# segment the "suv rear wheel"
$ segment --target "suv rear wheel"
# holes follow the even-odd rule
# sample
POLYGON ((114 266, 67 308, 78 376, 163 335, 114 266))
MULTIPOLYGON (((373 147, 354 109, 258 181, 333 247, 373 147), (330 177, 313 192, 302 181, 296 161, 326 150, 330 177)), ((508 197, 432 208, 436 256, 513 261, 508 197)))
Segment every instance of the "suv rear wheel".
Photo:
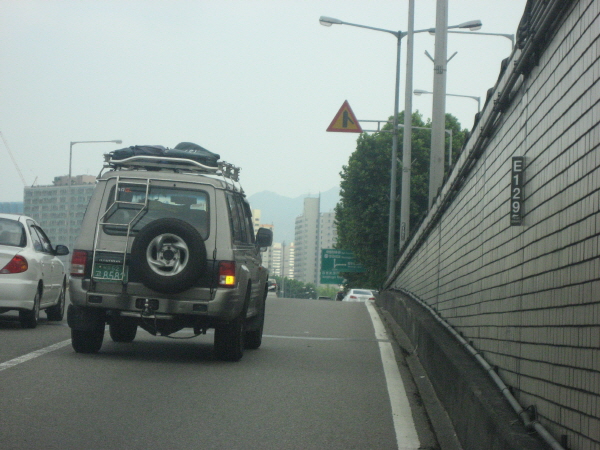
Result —
POLYGON ((245 349, 257 349, 261 346, 264 324, 266 304, 266 299, 268 292, 268 288, 265 288, 264 295, 258 309, 258 313, 256 317, 252 319, 248 327, 250 329, 246 331, 245 342, 245 349))
POLYGON ((240 316, 228 324, 216 327, 214 340, 215 352, 219 359, 227 361, 239 361, 243 356, 245 336, 245 314, 240 314, 240 316))
POLYGON ((97 353, 102 346, 104 334, 104 323, 102 326, 92 330, 81 330, 71 329, 72 346, 77 353, 97 353))
POLYGON ((111 339, 115 342, 124 343, 128 343, 133 342, 137 333, 137 324, 133 322, 124 320, 121 318, 113 318, 109 323, 109 332, 111 339))
POLYGON ((238 361, 242 358, 245 346, 246 328, 246 315, 252 286, 248 285, 244 305, 241 312, 237 318, 226 324, 220 325, 215 328, 214 348, 217 357, 222 360, 229 361, 238 361))

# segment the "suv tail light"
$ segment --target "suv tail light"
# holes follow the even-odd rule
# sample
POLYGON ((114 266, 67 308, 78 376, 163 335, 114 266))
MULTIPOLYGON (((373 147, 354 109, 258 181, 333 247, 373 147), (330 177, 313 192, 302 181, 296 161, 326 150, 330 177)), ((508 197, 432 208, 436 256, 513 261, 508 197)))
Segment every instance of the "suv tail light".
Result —
POLYGON ((84 277, 87 261, 87 251, 81 250, 74 250, 72 255, 71 262, 71 270, 70 275, 76 277, 84 277))
POLYGON ((235 274, 236 270, 235 263, 234 261, 219 261, 219 287, 234 287, 236 282, 235 278, 235 274))
POLYGON ((24 257, 19 255, 15 255, 5 266, 5 267, 0 270, 0 274, 15 274, 25 272, 28 268, 28 262, 24 257))

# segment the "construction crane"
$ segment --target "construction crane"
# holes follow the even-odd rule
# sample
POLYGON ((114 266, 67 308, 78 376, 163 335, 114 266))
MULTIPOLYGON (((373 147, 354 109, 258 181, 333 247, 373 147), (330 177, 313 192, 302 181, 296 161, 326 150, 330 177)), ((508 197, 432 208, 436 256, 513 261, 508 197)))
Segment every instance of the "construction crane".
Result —
POLYGON ((26 182, 24 177, 15 159, 11 150, 4 136, 0 130, 0 136, 2 139, 12 161, 21 179, 24 186, 26 186, 26 182))

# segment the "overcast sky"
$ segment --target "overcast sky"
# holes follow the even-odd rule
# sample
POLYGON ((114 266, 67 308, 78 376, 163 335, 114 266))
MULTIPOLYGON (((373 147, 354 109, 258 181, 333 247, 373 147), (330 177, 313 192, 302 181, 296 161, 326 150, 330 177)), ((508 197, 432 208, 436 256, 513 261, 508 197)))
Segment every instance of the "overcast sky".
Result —
MULTIPOLYGON (((355 148, 357 134, 325 131, 346 99, 359 120, 384 120, 393 114, 396 53, 396 39, 390 34, 343 25, 321 27, 318 20, 322 14, 349 22, 393 30, 407 30, 408 0, 0 0, 0 129, 27 184, 51 184, 54 177, 68 174, 70 141, 122 139, 123 144, 80 144, 73 146, 73 174, 99 174, 104 152, 132 145, 155 144, 173 147, 180 141, 193 141, 242 168, 241 181, 248 195, 268 190, 292 197, 324 191, 339 184, 339 173, 355 148)), ((504 37, 449 34, 448 55, 459 52, 448 64, 447 93, 483 97, 496 81, 502 59, 510 55, 511 43, 504 37)), ((515 34, 526 0, 449 0, 449 26, 477 18, 483 21, 481 32, 515 34)), ((434 36, 424 33, 415 36, 414 88, 432 91, 433 65, 423 52, 434 54, 434 36)), ((23 201, 23 183, 5 145, 0 140, 0 201, 23 201)), ((464 128, 471 129, 478 104, 472 99, 447 97, 447 111, 457 116, 464 128)), ((435 0, 416 0, 415 30, 435 26, 435 0)), ((412 108, 430 119, 432 95, 414 96, 412 108)), ((401 92, 404 93, 406 41, 402 48, 401 92)))

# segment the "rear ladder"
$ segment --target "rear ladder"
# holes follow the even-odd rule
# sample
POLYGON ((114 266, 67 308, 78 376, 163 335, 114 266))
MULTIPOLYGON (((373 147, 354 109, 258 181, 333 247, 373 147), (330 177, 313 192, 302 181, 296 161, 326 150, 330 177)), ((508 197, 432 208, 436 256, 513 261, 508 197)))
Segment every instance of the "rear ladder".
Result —
POLYGON ((149 193, 150 179, 146 179, 145 182, 135 181, 128 181, 127 186, 136 185, 145 186, 145 192, 144 203, 123 201, 119 199, 121 177, 117 175, 116 179, 115 192, 113 201, 98 221, 95 236, 93 250, 91 278, 96 281, 103 280, 120 281, 124 284, 127 284, 126 262, 127 251, 131 234, 132 225, 143 212, 148 210, 149 193), (112 227, 120 227, 126 230, 126 238, 123 250, 102 249, 98 250, 99 237, 101 230, 104 225, 109 225, 112 227), (121 205, 128 205, 141 208, 128 223, 121 223, 105 222, 106 217, 116 209, 121 205), (121 265, 121 270, 118 277, 108 276, 100 271, 96 274, 96 264, 102 264, 121 265))

